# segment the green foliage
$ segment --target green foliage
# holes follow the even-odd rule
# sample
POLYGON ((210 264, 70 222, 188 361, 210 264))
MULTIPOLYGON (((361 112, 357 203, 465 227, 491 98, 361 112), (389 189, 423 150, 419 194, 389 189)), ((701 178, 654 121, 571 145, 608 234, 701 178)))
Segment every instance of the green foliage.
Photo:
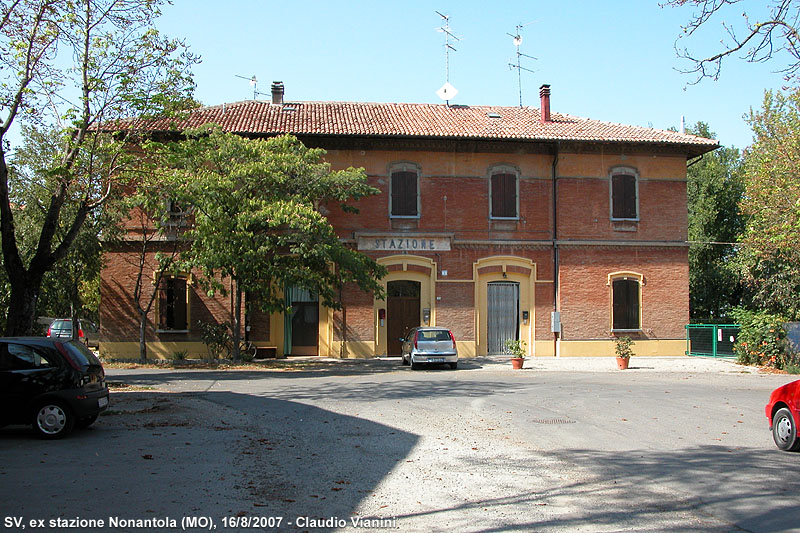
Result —
MULTIPOLYGON (((721 147, 691 162, 687 170, 687 190, 689 213, 688 235, 691 246, 689 250, 690 284, 690 315, 693 322, 724 321, 732 308, 740 304, 744 291, 740 273, 734 260, 737 250, 734 244, 744 231, 746 220, 737 207, 744 193, 744 179, 742 173, 742 160, 738 149, 721 147)), ((688 132, 708 138, 716 138, 706 123, 699 122, 688 132)))
POLYGON ((800 288, 800 179, 800 89, 796 89, 788 94, 766 91, 761 111, 751 111, 749 122, 754 131, 755 141, 745 154, 745 193, 739 207, 749 218, 746 232, 742 240, 743 245, 741 259, 743 276, 753 291, 753 300, 755 305, 790 319, 800 318, 800 300, 796 297, 800 288))
POLYGON ((789 348, 783 324, 786 320, 781 316, 761 311, 755 311, 739 308, 732 313, 741 328, 734 350, 737 355, 737 361, 741 364, 763 366, 779 369, 800 365, 800 359, 797 354, 791 354, 789 348))
POLYGON ((635 343, 629 336, 624 336, 620 337, 616 337, 614 340, 615 346, 615 353, 616 357, 624 358, 627 359, 634 355, 632 347, 635 343))
POLYGON ((206 345, 210 360, 215 360, 220 358, 220 356, 227 353, 227 348, 230 344, 229 323, 206 323, 199 320, 196 324, 201 336, 202 342, 206 345))
MULTIPOLYGON (((28 334, 38 307, 63 314, 70 304, 77 305, 83 291, 98 284, 91 279, 99 269, 98 234, 109 237, 102 207, 121 189, 122 170, 135 158, 129 153, 125 131, 111 135, 102 125, 133 116, 163 116, 192 105, 191 96, 194 86, 189 69, 196 60, 180 41, 163 38, 155 29, 154 20, 159 14, 160 0, 94 0, 85 3, 66 0, 22 0, 3 4, 0 26, 0 159, 0 206, 4 213, 0 226, 7 305, 6 335, 28 334), (10 146, 8 131, 19 124, 30 126, 25 136, 36 141, 21 148, 10 146), (6 160, 13 153, 15 161, 6 160)), ((89 312, 98 299, 85 295, 81 305, 89 312)))
MULTIPOLYGON (((114 215, 108 211, 99 211, 89 214, 74 239, 65 257, 53 265, 43 276, 37 307, 39 316, 69 316, 73 311, 75 315, 97 320, 99 309, 99 293, 101 258, 100 236, 109 234, 114 225, 114 215)), ((57 129, 38 129, 26 126, 23 130, 22 144, 14 153, 11 163, 9 184, 15 224, 17 245, 23 262, 31 263, 39 246, 53 188, 57 186, 50 170, 59 157, 59 147, 62 132, 57 129)), ((76 203, 66 202, 62 208, 62 216, 54 230, 53 238, 57 242, 63 241, 70 228, 68 222, 74 218, 78 209, 76 203)), ((0 273, 2 279, 0 301, 6 302, 10 297, 11 288, 5 268, 0 273)))
POLYGON ((365 255, 343 245, 321 210, 326 204, 334 203, 349 211, 356 210, 349 202, 379 192, 367 184, 363 169, 332 170, 322 159, 325 152, 320 149, 309 149, 291 135, 267 139, 249 139, 208 127, 186 133, 186 141, 165 145, 159 155, 180 184, 175 190, 180 202, 192 208, 193 224, 185 234, 192 247, 182 256, 188 265, 202 270, 201 280, 211 293, 225 292, 224 278, 234 278, 239 290, 243 291, 265 311, 282 311, 286 307, 282 292, 284 286, 299 286, 316 292, 325 306, 339 309, 338 291, 342 284, 353 282, 363 290, 381 294, 382 289, 377 281, 386 271, 365 255))
POLYGON ((512 356, 516 358, 524 358, 526 354, 525 347, 527 342, 523 340, 515 340, 509 339, 505 341, 505 345, 507 349, 512 356))
POLYGON ((179 350, 181 351, 175 351, 171 354, 170 358, 173 360, 178 361, 182 361, 187 359, 188 357, 188 351, 184 350, 179 350))

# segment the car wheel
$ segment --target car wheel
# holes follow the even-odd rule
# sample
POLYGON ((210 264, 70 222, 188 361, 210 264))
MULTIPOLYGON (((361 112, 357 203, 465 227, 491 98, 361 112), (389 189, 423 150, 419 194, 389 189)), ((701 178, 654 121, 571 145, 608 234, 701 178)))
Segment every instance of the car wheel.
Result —
POLYGON ((34 411, 34 416, 32 426, 39 436, 46 439, 57 439, 65 436, 72 431, 75 424, 75 420, 71 411, 60 402, 52 401, 48 401, 40 404, 38 408, 34 411))
POLYGON ((82 418, 76 421, 75 427, 82 429, 86 428, 93 424, 97 420, 99 415, 98 414, 88 417, 82 418))
POLYGON ((456 362, 452 363, 450 363, 450 367, 452 370, 456 370, 458 367, 458 363, 456 362))
POLYGON ((778 448, 785 451, 796 451, 800 450, 800 440, 797 433, 797 427, 790 411, 786 408, 782 408, 777 411, 773 417, 773 438, 778 448))
POLYGON ((420 368, 420 364, 413 361, 413 359, 410 359, 410 365, 412 370, 416 370, 420 368))

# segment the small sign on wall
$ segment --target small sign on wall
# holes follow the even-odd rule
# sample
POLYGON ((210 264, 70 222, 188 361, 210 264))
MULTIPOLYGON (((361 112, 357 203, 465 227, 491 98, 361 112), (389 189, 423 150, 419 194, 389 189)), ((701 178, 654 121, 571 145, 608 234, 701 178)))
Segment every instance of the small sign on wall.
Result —
POLYGON ((429 252, 450 251, 451 247, 450 237, 416 235, 412 236, 399 234, 400 235, 378 235, 358 236, 357 248, 361 251, 385 251, 408 252, 418 252, 422 253, 429 252))

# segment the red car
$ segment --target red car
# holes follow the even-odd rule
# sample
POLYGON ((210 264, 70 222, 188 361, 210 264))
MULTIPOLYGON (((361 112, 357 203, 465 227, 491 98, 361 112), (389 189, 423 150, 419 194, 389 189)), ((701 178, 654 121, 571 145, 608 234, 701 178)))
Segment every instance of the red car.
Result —
POLYGON ((800 379, 775 389, 771 394, 769 401, 765 408, 765 413, 769 421, 775 443, 779 449, 786 451, 800 451, 800 438, 798 434, 798 421, 800 421, 800 379))

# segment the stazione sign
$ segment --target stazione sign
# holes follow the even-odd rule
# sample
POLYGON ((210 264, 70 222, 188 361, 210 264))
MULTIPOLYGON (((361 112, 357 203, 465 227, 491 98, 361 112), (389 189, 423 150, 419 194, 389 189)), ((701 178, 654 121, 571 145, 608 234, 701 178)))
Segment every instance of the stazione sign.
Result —
POLYGON ((380 235, 358 236, 357 250, 368 251, 428 252, 451 251, 450 237, 417 235, 413 236, 400 234, 394 235, 380 235))

